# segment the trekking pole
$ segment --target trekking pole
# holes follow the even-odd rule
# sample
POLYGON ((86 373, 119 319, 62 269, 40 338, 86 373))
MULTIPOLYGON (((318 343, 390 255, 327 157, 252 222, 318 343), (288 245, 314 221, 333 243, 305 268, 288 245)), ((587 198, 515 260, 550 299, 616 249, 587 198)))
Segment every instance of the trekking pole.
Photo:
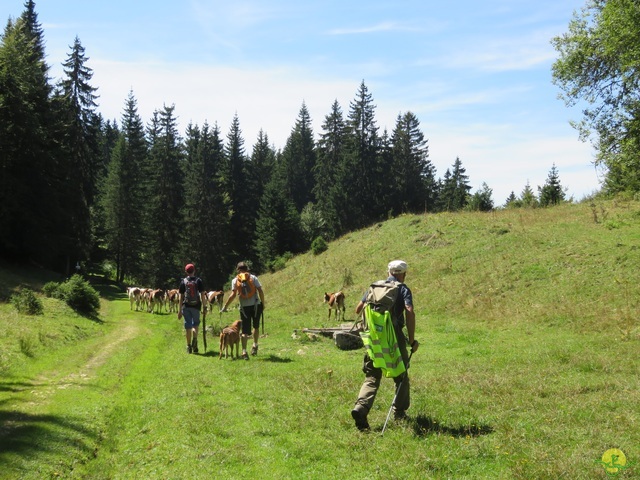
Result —
POLYGON ((203 338, 204 350, 206 353, 207 348, 206 331, 206 322, 207 306, 203 306, 203 315, 202 328, 203 338))
POLYGON ((381 436, 383 436, 392 411, 396 401, 398 395, 403 385, 406 378, 408 378, 408 371, 412 355, 414 354, 412 350, 407 361, 406 371, 403 378, 401 382, 397 387, 389 410, 384 424, 381 432, 381 436))

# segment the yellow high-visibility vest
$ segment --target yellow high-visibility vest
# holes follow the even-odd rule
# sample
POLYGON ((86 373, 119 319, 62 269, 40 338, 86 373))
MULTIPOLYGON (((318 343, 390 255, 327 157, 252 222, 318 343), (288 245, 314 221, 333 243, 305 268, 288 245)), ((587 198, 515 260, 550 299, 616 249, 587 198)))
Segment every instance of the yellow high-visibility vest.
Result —
POLYGON ((366 305, 364 311, 366 330, 359 333, 362 339, 366 350, 369 357, 372 361, 374 366, 381 369, 386 378, 393 378, 398 376, 405 372, 406 368, 401 353, 389 310, 383 313, 373 310, 370 305, 366 305))

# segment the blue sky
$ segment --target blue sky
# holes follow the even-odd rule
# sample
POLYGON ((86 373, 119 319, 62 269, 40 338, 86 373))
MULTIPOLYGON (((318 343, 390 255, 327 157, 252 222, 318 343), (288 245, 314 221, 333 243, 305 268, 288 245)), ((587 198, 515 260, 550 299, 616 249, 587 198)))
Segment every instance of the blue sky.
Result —
MULTIPOLYGON (((120 121, 126 97, 132 89, 145 124, 155 110, 174 103, 182 134, 188 122, 218 124, 225 138, 233 116, 237 113, 248 152, 262 129, 276 148, 282 148, 294 125, 303 102, 311 113, 316 139, 335 99, 339 102, 346 117, 361 82, 365 82, 375 102, 378 127, 392 131, 398 115, 411 110, 419 119, 439 178, 460 157, 475 193, 485 181, 492 190, 495 204, 501 205, 512 190, 519 195, 528 181, 534 190, 543 185, 554 163, 568 194, 578 200, 598 189, 601 175, 594 169, 592 147, 580 141, 569 120, 580 120, 580 108, 568 109, 558 97, 559 89, 551 83, 551 66, 557 55, 549 40, 565 32, 574 11, 582 7, 586 0, 463 0, 448 2, 429 0, 366 1, 244 0, 124 1, 36 0, 36 10, 45 33, 46 49, 52 77, 58 78, 76 34, 86 50, 103 117, 120 121)), ((0 13, 6 18, 19 16, 23 9, 23 0, 0 0, 0 13)))

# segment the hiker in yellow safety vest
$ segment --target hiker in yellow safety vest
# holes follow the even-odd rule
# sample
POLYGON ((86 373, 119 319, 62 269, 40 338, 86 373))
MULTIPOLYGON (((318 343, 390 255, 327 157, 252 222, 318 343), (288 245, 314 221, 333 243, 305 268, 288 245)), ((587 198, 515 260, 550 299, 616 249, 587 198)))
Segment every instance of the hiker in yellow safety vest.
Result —
MULTIPOLYGON (((407 273, 407 263, 401 260, 394 260, 388 264, 388 282, 400 282, 398 295, 391 311, 391 316, 397 339, 404 363, 408 364, 407 342, 413 352, 417 351, 419 344, 415 337, 415 315, 411 290, 404 284, 407 273), (402 329, 406 326, 407 332, 407 339, 402 329)), ((372 361, 367 353, 365 353, 363 368, 365 379, 351 413, 357 428, 362 431, 370 430, 367 416, 373 405, 383 374, 381 369, 374 366, 372 361)), ((406 418, 406 411, 410 405, 410 386, 407 371, 393 378, 396 386, 396 397, 393 409, 394 413, 394 418, 398 420, 406 418)), ((360 314, 366 303, 366 293, 356 308, 356 315, 360 314)))

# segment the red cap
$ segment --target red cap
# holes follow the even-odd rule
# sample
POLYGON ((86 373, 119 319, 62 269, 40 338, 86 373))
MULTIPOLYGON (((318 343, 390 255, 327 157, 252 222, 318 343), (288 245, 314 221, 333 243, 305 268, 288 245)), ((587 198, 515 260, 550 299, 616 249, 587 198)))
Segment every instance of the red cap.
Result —
POLYGON ((194 272, 195 270, 195 266, 192 264, 187 264, 185 267, 185 271, 190 274, 194 272))

